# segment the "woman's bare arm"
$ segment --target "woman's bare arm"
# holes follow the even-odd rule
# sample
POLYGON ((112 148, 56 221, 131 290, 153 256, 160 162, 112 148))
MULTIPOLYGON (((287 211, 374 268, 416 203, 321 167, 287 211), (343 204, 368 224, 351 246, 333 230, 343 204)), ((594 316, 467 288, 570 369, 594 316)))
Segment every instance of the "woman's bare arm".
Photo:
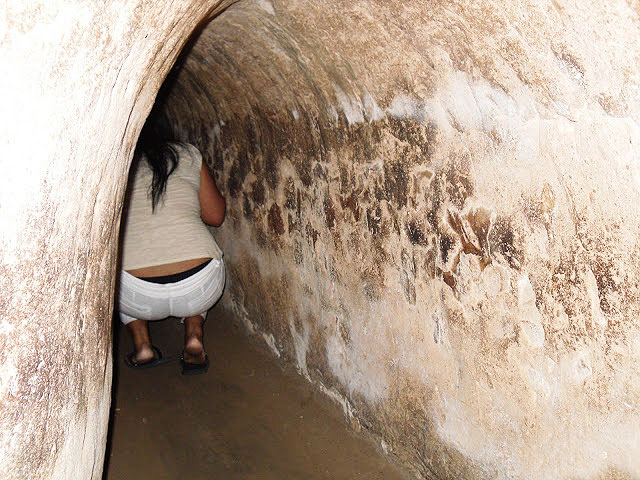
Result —
POLYGON ((204 222, 211 226, 218 226, 222 224, 225 216, 225 201, 216 186, 214 180, 205 163, 203 161, 201 171, 201 177, 199 197, 201 208, 201 217, 204 222))

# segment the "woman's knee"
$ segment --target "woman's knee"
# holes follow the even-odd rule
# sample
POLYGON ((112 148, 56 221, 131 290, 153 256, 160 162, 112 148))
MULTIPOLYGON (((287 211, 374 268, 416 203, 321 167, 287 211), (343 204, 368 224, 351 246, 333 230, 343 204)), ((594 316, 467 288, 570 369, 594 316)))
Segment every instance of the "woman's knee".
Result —
POLYGON ((134 317, 126 314, 122 312, 119 312, 119 316, 122 323, 122 324, 127 325, 131 323, 132 322, 137 320, 138 319, 134 317))

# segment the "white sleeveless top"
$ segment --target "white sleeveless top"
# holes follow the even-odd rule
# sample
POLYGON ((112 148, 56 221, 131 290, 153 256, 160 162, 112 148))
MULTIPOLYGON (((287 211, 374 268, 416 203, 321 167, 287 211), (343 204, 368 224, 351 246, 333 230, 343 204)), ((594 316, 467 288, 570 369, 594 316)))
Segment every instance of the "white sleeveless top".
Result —
POLYGON ((210 257, 216 259, 222 259, 222 252, 207 227, 202 221, 199 197, 202 157, 197 148, 188 144, 171 144, 177 151, 179 160, 178 165, 168 178, 165 194, 158 203, 154 213, 149 193, 153 174, 144 157, 136 161, 132 166, 122 219, 122 270, 130 270, 199 258, 210 257))

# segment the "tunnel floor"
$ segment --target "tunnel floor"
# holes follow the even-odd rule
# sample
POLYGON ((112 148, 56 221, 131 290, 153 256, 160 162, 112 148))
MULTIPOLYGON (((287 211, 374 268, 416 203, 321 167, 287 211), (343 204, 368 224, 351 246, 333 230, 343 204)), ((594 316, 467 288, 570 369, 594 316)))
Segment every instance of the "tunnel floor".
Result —
MULTIPOLYGON (((115 394, 104 480, 153 479, 244 479, 278 480, 299 479, 408 479, 408 475, 384 459, 371 443, 357 436, 346 427, 342 411, 291 369, 284 368, 254 339, 248 338, 220 306, 209 312, 205 333, 205 345, 212 363, 208 374, 190 377, 181 376, 177 361, 148 370, 134 371, 123 365, 123 354, 131 351, 131 340, 122 327, 116 336, 114 390, 115 394)), ((151 331, 153 341, 165 355, 179 356, 182 338, 182 326, 175 320, 153 323, 151 331)))

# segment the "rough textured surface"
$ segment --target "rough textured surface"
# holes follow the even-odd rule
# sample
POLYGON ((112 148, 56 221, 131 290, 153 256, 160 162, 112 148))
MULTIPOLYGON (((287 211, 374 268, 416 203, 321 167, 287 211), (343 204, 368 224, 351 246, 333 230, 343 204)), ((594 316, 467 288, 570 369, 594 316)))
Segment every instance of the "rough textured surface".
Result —
POLYGON ((102 470, 111 384, 111 315, 120 210, 132 149, 158 89, 184 43, 199 21, 225 2, 165 1, 9 1, 0 8, 0 63, 4 68, 0 80, 0 143, 2 147, 0 189, 0 479, 100 479, 102 470))
POLYGON ((301 372, 343 403, 355 426, 377 434, 383 448, 411 466, 423 478, 486 478, 559 479, 640 477, 640 383, 637 378, 640 357, 638 239, 640 108, 639 81, 640 23, 637 1, 377 1, 246 0, 231 7, 205 29, 172 78, 165 113, 181 137, 201 147, 228 199, 229 217, 219 236, 229 265, 229 301, 262 336, 278 355, 297 365, 301 372))

